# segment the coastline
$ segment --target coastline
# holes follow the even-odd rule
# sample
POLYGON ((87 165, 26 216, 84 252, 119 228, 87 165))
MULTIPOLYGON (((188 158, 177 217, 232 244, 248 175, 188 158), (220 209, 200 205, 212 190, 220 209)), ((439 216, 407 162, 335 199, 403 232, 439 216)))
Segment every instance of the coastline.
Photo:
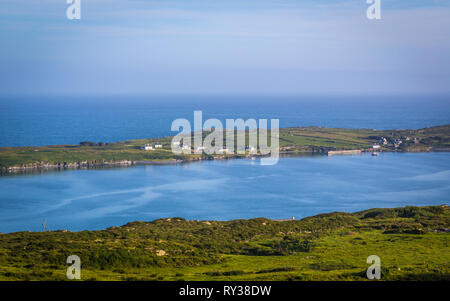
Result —
MULTIPOLYGON (((72 170, 91 169, 131 167, 138 165, 175 165, 214 160, 224 160, 247 159, 264 157, 258 154, 256 155, 235 155, 219 157, 201 158, 203 157, 190 158, 181 160, 177 159, 171 160, 157 160, 137 161, 127 160, 108 162, 73 162, 69 163, 65 162, 61 163, 53 164, 44 163, 40 164, 38 163, 28 164, 24 166, 0 167, 0 176, 12 174, 40 173, 50 171, 59 171, 72 170)), ((362 150, 346 150, 342 151, 332 151, 328 153, 323 153, 311 151, 292 151, 280 152, 280 158, 286 157, 319 156, 351 156, 372 153, 372 151, 362 150)), ((384 151, 381 153, 418 153, 441 152, 450 152, 450 148, 441 149, 435 149, 408 151, 384 151)))
MULTIPOLYGON (((241 158, 261 157, 261 154, 224 154, 208 155, 204 153, 198 154, 193 153, 176 155, 171 152, 172 136, 167 137, 132 140, 110 143, 80 142, 80 145, 61 145, 18 147, 0 147, 0 175, 32 171, 60 170, 75 169, 89 169, 113 167, 125 167, 142 164, 153 165, 179 164, 207 160, 225 160, 241 158), (143 150, 143 145, 159 145, 158 149, 143 150)), ((415 130, 392 130, 382 131, 367 129, 348 129, 313 127, 279 128, 279 156, 316 155, 349 155, 358 153, 375 152, 450 152, 450 124, 415 130)))

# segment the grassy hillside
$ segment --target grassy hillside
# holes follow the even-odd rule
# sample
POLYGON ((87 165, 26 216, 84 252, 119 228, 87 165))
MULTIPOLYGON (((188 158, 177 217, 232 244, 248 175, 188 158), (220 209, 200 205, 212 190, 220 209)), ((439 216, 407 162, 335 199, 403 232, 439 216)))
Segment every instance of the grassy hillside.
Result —
POLYGON ((324 128, 316 127, 293 128, 283 129, 280 133, 280 147, 285 148, 313 149, 322 148, 329 150, 356 149, 363 149, 370 148, 375 143, 379 143, 381 138, 385 138, 387 143, 381 146, 383 150, 390 151, 396 150, 401 151, 423 151, 432 148, 450 148, 450 125, 441 126, 415 130, 390 130, 380 131, 368 129, 361 129, 357 130, 349 129, 324 128), (396 140, 400 140, 403 142, 397 147, 393 146, 396 140), (416 143, 413 139, 416 138, 416 143))
POLYGON ((20 232, 0 235, 0 280, 66 280, 66 258, 73 254, 80 256, 82 264, 82 280, 365 280, 365 272, 368 266, 365 259, 370 255, 377 255, 381 258, 382 280, 450 280, 450 208, 445 206, 411 207, 388 209, 373 209, 355 213, 335 213, 323 214, 297 221, 275 221, 262 218, 247 220, 219 221, 190 221, 179 218, 161 219, 150 222, 133 222, 120 227, 115 227, 100 231, 69 232, 65 231, 45 232, 20 232))
MULTIPOLYGON (((330 150, 357 149, 369 149, 374 143, 378 143, 381 137, 386 138, 386 144, 382 145, 383 151, 428 151, 434 149, 450 149, 450 125, 416 130, 399 130, 379 131, 365 129, 361 130, 339 129, 312 127, 286 128, 280 130, 280 147, 282 152, 304 151, 309 152, 322 152, 330 150), (396 148, 394 144, 396 140, 403 141, 396 148)), ((203 155, 174 155, 171 151, 171 137, 134 140, 113 143, 84 143, 84 145, 61 145, 37 147, 0 147, 0 167, 5 168, 35 165, 40 166, 47 164, 61 164, 82 162, 93 165, 105 162, 113 162, 126 160, 135 161, 182 160, 196 160, 203 155), (161 143, 164 148, 147 152, 139 148, 147 143, 153 144, 157 142, 161 143)))

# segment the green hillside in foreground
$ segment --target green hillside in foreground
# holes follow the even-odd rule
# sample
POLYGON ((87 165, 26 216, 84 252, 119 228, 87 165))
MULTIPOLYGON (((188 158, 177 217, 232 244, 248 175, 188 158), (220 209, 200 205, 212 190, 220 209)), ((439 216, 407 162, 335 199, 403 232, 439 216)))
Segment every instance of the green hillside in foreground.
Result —
POLYGON ((82 280, 366 280, 365 272, 368 267, 366 260, 369 255, 378 255, 381 259, 382 280, 450 280, 450 208, 446 205, 441 206, 411 207, 387 209, 372 209, 355 213, 336 213, 323 214, 296 221, 276 221, 263 218, 227 221, 189 221, 181 218, 161 219, 150 222, 132 222, 123 226, 97 231, 70 232, 66 231, 44 232, 20 232, 0 235, 0 280, 66 280, 66 258, 73 253, 81 258, 82 269, 81 274, 82 280))
MULTIPOLYGON (((280 128, 280 151, 288 153, 293 152, 315 152, 319 153, 334 150, 345 150, 356 149, 367 150, 375 143, 380 143, 380 139, 384 138, 380 149, 384 151, 415 151, 450 150, 450 125, 446 125, 416 130, 387 130, 383 131, 370 129, 349 129, 310 127, 280 128)), ((211 159, 207 154, 174 155, 171 150, 171 143, 172 137, 134 140, 113 143, 95 142, 84 142, 79 145, 60 145, 33 147, 0 147, 0 166, 2 170, 13 167, 40 166, 60 164, 62 168, 66 164, 76 163, 87 165, 97 165, 103 162, 136 161, 146 161, 195 160, 200 158, 211 159), (140 150, 143 145, 161 143, 162 147, 151 151, 140 150)), ((237 157, 233 155, 215 155, 219 157, 237 157)), ((248 132, 245 138, 248 142, 248 132)), ((204 136, 210 134, 205 132, 204 136)))

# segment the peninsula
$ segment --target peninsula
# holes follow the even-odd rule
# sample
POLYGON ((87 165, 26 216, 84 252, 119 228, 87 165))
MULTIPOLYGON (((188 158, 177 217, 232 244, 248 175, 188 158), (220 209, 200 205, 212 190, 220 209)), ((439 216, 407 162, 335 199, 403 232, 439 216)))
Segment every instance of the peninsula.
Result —
MULTIPOLYGON (((75 145, 63 145, 15 147, 0 147, 0 168, 2 172, 52 168, 87 168, 105 166, 126 166, 136 164, 166 164, 211 159, 224 159, 249 157, 249 154, 240 155, 223 153, 218 155, 194 154, 185 154, 177 155, 172 153, 171 148, 172 137, 133 140, 111 143, 85 141, 75 145)), ((346 151, 377 151, 416 152, 439 151, 450 151, 450 125, 444 125, 415 130, 342 129, 338 128, 304 127, 284 128, 280 129, 280 154, 291 155, 304 153, 325 154, 334 154, 346 151)), ((209 133, 204 133, 205 137, 209 133)))

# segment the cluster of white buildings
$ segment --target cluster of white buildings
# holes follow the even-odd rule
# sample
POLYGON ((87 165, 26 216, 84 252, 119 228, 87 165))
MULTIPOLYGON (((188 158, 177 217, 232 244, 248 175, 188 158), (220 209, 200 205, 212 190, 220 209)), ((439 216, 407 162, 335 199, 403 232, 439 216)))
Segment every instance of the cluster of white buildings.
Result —
MULTIPOLYGON (((180 141, 172 141, 172 145, 175 146, 181 147, 182 150, 190 150, 188 151, 194 150, 194 149, 194 148, 189 145, 185 145, 180 141)), ((143 150, 154 150, 158 148, 162 148, 162 144, 157 143, 153 145, 147 144, 144 146, 140 148, 143 150)), ((221 154, 232 154, 233 152, 229 149, 224 147, 224 148, 217 150, 216 153, 221 154)), ((256 153, 257 149, 256 147, 251 146, 247 146, 246 148, 245 146, 245 151, 252 153, 256 153)), ((196 148, 195 148, 196 153, 197 152, 208 152, 208 149, 204 146, 200 146, 196 148)))
POLYGON ((147 144, 142 147, 141 146, 141 150, 153 150, 164 147, 161 145, 163 144, 157 143, 153 144, 155 145, 147 144))
MULTIPOLYGON (((392 145, 396 148, 397 148, 404 142, 400 139, 395 139, 392 143, 392 145)), ((383 145, 387 145, 389 143, 387 139, 385 137, 381 137, 379 141, 380 144, 383 145)), ((406 140, 408 140, 411 138, 407 137, 406 136, 406 140)), ((374 147, 373 147, 374 149, 376 148, 374 147)))

